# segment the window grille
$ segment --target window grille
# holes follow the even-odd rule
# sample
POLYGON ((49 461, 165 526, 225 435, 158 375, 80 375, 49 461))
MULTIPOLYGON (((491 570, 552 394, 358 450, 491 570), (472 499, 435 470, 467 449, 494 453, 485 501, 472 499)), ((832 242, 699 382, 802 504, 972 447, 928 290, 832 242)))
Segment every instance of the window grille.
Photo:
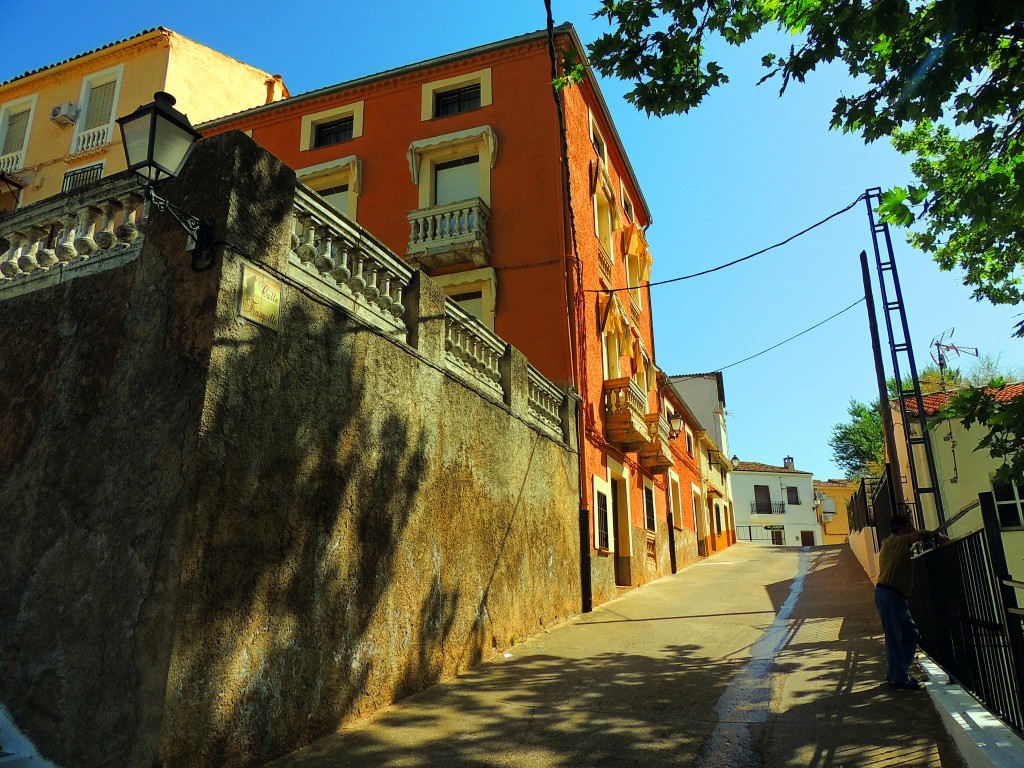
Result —
POLYGON ((98 180, 101 178, 103 166, 101 163, 66 172, 63 179, 62 192, 68 192, 98 180))
POLYGON ((29 109, 9 115, 7 129, 4 138, 2 150, 0 155, 6 155, 18 152, 22 149, 27 131, 28 125, 29 109))
POLYGON ((349 115, 342 118, 319 124, 315 126, 314 147, 328 146, 353 139, 354 123, 354 116, 349 115))
POLYGON ((86 117, 84 127, 87 131, 110 123, 113 107, 114 94, 117 84, 116 80, 92 86, 89 93, 86 117))
POLYGON ((596 503, 597 511, 596 518, 598 547, 606 550, 610 548, 608 525, 608 498, 603 492, 596 492, 596 503))
POLYGON ((476 109, 481 106, 481 88, 480 83, 475 84, 436 94, 435 99, 434 117, 442 117, 456 114, 476 109))
POLYGON ((656 527, 655 510, 653 489, 644 485, 645 519, 646 528, 650 531, 654 531, 656 527))

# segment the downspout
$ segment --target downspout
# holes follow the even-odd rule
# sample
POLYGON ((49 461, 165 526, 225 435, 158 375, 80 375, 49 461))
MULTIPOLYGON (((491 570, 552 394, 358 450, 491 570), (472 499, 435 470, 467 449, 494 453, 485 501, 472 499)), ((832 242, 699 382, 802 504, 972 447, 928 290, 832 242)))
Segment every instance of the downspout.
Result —
POLYGON ((568 211, 573 252, 575 264, 566 257, 565 266, 565 284, 567 307, 566 317, 570 367, 574 383, 580 396, 576 398, 576 412, 579 476, 578 480, 579 500, 578 524, 579 529, 581 601, 581 612, 586 613, 593 610, 592 571, 590 540, 590 510, 587 504, 585 447, 586 443, 584 402, 586 394, 586 372, 579 352, 577 291, 582 297, 582 285, 574 285, 574 274, 576 283, 581 283, 580 260, 577 245, 574 212, 572 206, 571 181, 567 136, 562 98, 553 84, 558 75, 558 69, 554 35, 554 26, 550 0, 545 0, 547 19, 547 39, 551 67, 552 95, 555 102, 559 130, 561 171, 563 180, 563 211, 568 211))

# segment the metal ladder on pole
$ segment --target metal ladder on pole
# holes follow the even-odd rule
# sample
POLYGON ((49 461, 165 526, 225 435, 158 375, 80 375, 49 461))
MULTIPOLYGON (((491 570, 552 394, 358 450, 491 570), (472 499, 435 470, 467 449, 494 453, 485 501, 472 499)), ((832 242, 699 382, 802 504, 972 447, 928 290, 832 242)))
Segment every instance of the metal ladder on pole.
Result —
MULTIPOLYGON (((877 217, 874 210, 881 202, 881 188, 866 189, 865 198, 872 237, 881 295, 894 373, 899 393, 899 406, 907 448, 908 462, 918 516, 917 525, 924 527, 922 497, 931 496, 940 525, 945 522, 940 490, 937 486, 937 473, 931 443, 928 437, 928 428, 918 373, 913 352, 901 288, 888 225, 877 217), (914 448, 922 446, 926 461, 927 481, 923 484, 914 448), (912 398, 916 405, 916 416, 912 418, 918 427, 918 435, 912 429, 912 419, 908 417, 907 398, 912 398), (911 387, 905 388, 904 374, 909 375, 911 387)), ((899 478, 893 478, 893 482, 899 482, 899 478)))

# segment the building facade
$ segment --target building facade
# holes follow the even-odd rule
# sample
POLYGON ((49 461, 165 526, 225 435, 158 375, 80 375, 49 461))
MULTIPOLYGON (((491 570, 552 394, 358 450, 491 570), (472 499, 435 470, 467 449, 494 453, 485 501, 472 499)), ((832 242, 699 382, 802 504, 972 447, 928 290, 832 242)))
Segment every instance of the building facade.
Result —
MULTIPOLYGON (((561 93, 562 120, 551 91, 551 62, 545 33, 534 33, 327 87, 200 125, 207 136, 238 128, 294 169, 300 180, 436 281, 465 310, 525 353, 542 374, 579 394, 582 509, 586 511, 594 602, 671 571, 669 470, 676 463, 656 371, 649 281, 652 259, 644 233, 652 218, 593 74, 561 93)), ((556 28, 557 49, 585 50, 569 24, 556 28)), ((339 261, 330 243, 313 232, 311 246, 339 261)))
POLYGON ((822 536, 816 510, 812 473, 796 470, 792 457, 786 457, 782 466, 734 460, 732 479, 737 529, 750 529, 752 539, 755 535, 776 545, 797 546, 814 546, 822 543, 822 536))
POLYGON ((178 97, 176 108, 187 114, 193 123, 286 97, 288 93, 280 76, 271 75, 161 27, 19 76, 0 85, 0 207, 0 213, 69 191, 124 170, 126 164, 115 119, 152 100, 155 91, 167 91, 178 97))
POLYGON ((821 544, 837 544, 846 543, 850 532, 849 519, 847 512, 848 504, 850 499, 859 486, 859 480, 845 479, 831 479, 822 481, 814 480, 813 485, 816 512, 821 528, 821 544))

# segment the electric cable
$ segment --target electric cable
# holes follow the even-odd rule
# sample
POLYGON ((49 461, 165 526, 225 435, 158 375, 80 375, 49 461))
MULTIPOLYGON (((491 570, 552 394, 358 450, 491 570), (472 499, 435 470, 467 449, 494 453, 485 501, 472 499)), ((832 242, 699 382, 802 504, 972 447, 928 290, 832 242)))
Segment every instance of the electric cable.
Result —
POLYGON ((755 354, 720 368, 716 370, 719 372, 748 361, 777 348, 821 326, 851 309, 861 302, 865 301, 865 297, 862 296, 854 302, 838 312, 814 325, 792 336, 785 340, 763 350, 755 354))
POLYGON ((850 204, 791 236, 779 242, 727 263, 692 274, 643 284, 613 288, 587 289, 587 292, 611 294, 615 292, 663 285, 691 279, 718 271, 738 264, 786 244, 805 234, 850 210, 867 197, 863 192, 850 204))

